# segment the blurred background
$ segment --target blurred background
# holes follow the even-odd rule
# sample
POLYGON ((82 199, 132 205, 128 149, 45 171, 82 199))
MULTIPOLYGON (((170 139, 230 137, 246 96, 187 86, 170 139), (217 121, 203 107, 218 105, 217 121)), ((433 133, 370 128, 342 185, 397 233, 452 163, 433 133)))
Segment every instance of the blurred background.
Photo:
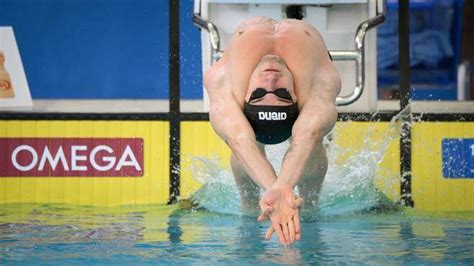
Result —
MULTIPOLYGON (((168 1, 128 0, 0 0, 0 26, 12 26, 14 31, 32 96, 34 101, 67 99, 72 100, 115 100, 119 99, 138 100, 167 100, 169 84, 169 34, 168 1)), ((416 100, 472 100, 474 96, 473 76, 474 52, 474 25, 471 20, 474 15, 474 2, 465 0, 412 0, 410 4, 410 57, 412 97, 416 100)), ((192 24, 193 0, 180 0, 180 58, 181 62, 180 81, 182 99, 191 101, 203 99, 200 31, 192 24)), ((398 96, 398 1, 388 0, 386 22, 377 29, 377 97, 382 100, 396 100, 398 96)))
MULTIPOLYGON (((462 100, 471 99, 472 87, 470 80, 472 73, 469 63, 473 61, 472 43, 473 39, 471 35, 473 28, 469 23, 469 17, 473 15, 473 1, 454 0, 420 1, 410 1, 410 58, 412 97, 415 100, 462 100), (458 77, 458 71, 466 71, 465 75, 458 77)), ((386 21, 378 29, 377 42, 378 95, 379 99, 391 99, 398 98, 398 15, 397 11, 398 5, 397 1, 388 1, 386 21)))

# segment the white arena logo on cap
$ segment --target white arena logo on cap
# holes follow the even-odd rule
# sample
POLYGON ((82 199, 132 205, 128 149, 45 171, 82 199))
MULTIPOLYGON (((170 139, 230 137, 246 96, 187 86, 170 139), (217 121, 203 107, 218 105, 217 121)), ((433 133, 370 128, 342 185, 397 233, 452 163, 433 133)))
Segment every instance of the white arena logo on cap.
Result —
POLYGON ((270 120, 275 121, 282 120, 286 120, 287 116, 286 112, 258 112, 259 118, 259 120, 270 120))

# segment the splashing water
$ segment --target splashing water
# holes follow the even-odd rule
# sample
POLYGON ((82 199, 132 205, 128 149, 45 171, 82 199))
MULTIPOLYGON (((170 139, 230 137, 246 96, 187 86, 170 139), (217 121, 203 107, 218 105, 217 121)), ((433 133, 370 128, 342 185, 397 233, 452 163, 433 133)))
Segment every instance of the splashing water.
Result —
POLYGON ((191 160, 191 171, 193 174, 193 178, 203 185, 197 192, 193 194, 192 199, 195 204, 212 212, 240 215, 240 197, 239 192, 230 169, 226 169, 219 163, 217 158, 193 157, 191 160))
MULTIPOLYGON (((393 140, 399 137, 398 129, 392 123, 388 128, 381 133, 375 130, 370 125, 361 140, 362 142, 362 147, 340 165, 329 163, 328 171, 321 190, 319 208, 320 214, 327 215, 336 215, 371 209, 379 205, 388 203, 383 194, 375 187, 374 183, 375 175, 383 158, 386 151, 393 140), (385 135, 376 141, 373 134, 378 134, 376 133, 385 135)), ((327 150, 329 162, 334 162, 345 150, 335 144, 330 143, 327 150)), ((335 133, 335 137, 342 137, 337 135, 337 129, 335 133)))
MULTIPOLYGON (((381 132, 371 123, 361 140, 363 145, 356 151, 341 147, 334 141, 329 141, 327 137, 324 142, 327 152, 329 164, 327 173, 321 189, 319 205, 314 214, 327 216, 348 214, 383 207, 394 207, 396 203, 390 202, 385 195, 374 186, 374 178, 386 151, 392 141, 398 139, 400 135, 400 119, 407 115, 407 111, 403 111, 394 117, 387 128, 381 132), (349 151, 352 156, 338 164, 337 159, 349 151)), ((191 162, 192 177, 203 185, 192 197, 192 201, 200 207, 212 212, 236 215, 240 215, 240 197, 231 170, 223 167, 216 158, 192 157, 191 162)), ((267 156, 278 174, 280 170, 280 164, 285 153, 289 146, 288 141, 278 145, 270 145, 266 147, 267 156)), ((344 125, 340 125, 330 134, 332 139, 347 137, 337 135, 344 125)))

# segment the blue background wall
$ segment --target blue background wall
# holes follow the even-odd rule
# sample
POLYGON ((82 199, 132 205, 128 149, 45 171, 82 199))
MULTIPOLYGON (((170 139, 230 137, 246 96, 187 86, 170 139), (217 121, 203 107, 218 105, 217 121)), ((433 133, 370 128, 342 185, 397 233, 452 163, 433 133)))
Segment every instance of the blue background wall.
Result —
POLYGON ((200 99, 203 97, 202 88, 202 73, 201 50, 200 32, 197 27, 193 25, 192 21, 193 9, 193 0, 181 0, 180 19, 180 57, 181 63, 180 82, 181 94, 182 98, 195 99, 200 99))
MULTIPOLYGON (((22 58, 33 99, 168 99, 169 80, 168 76, 169 46, 169 0, 0 0, 0 26, 13 26, 22 58)), ((456 99, 456 72, 460 57, 460 35, 463 0, 422 0, 411 3, 412 24, 421 24, 423 29, 440 29, 439 24, 447 26, 445 38, 452 46, 454 50, 453 55, 437 55, 440 59, 437 65, 426 66, 420 61, 415 65, 416 56, 412 56, 412 70, 411 81, 415 89, 420 83, 424 89, 414 90, 413 96, 417 99, 456 99)), ((202 99, 201 51, 199 30, 192 24, 193 0, 180 0, 180 55, 181 65, 180 77, 181 98, 186 99, 202 99)), ((398 85, 397 46, 397 15, 396 0, 389 0, 387 20, 379 29, 379 39, 378 60, 393 59, 391 64, 379 64, 379 87, 391 87, 398 85), (388 44, 384 42, 384 37, 388 37, 388 44)), ((426 38, 426 45, 411 36, 411 46, 422 43, 422 47, 437 47, 430 38, 426 38)), ((421 49, 432 53, 426 59, 432 60, 437 50, 421 49)), ((411 27, 411 35, 416 34, 415 27, 411 27)), ((416 47, 411 47, 413 53, 416 47)))
MULTIPOLYGON (((139 0, 0 0, 0 26, 13 26, 33 99, 58 99, 62 98, 85 99, 158 99, 168 98, 168 62, 169 58, 168 33, 169 10, 168 1, 139 0)), ((183 99, 202 98, 202 92, 199 31, 191 23, 193 0, 181 1, 181 59, 182 63, 181 76, 181 90, 183 99)))

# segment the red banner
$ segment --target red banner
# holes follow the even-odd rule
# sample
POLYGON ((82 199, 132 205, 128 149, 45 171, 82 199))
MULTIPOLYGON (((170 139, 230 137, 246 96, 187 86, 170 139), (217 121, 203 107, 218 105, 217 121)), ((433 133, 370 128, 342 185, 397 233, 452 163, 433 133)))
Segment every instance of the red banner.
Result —
POLYGON ((110 176, 117 177, 134 177, 143 176, 144 162, 144 152, 143 139, 139 138, 0 138, 0 177, 106 177, 110 176))

